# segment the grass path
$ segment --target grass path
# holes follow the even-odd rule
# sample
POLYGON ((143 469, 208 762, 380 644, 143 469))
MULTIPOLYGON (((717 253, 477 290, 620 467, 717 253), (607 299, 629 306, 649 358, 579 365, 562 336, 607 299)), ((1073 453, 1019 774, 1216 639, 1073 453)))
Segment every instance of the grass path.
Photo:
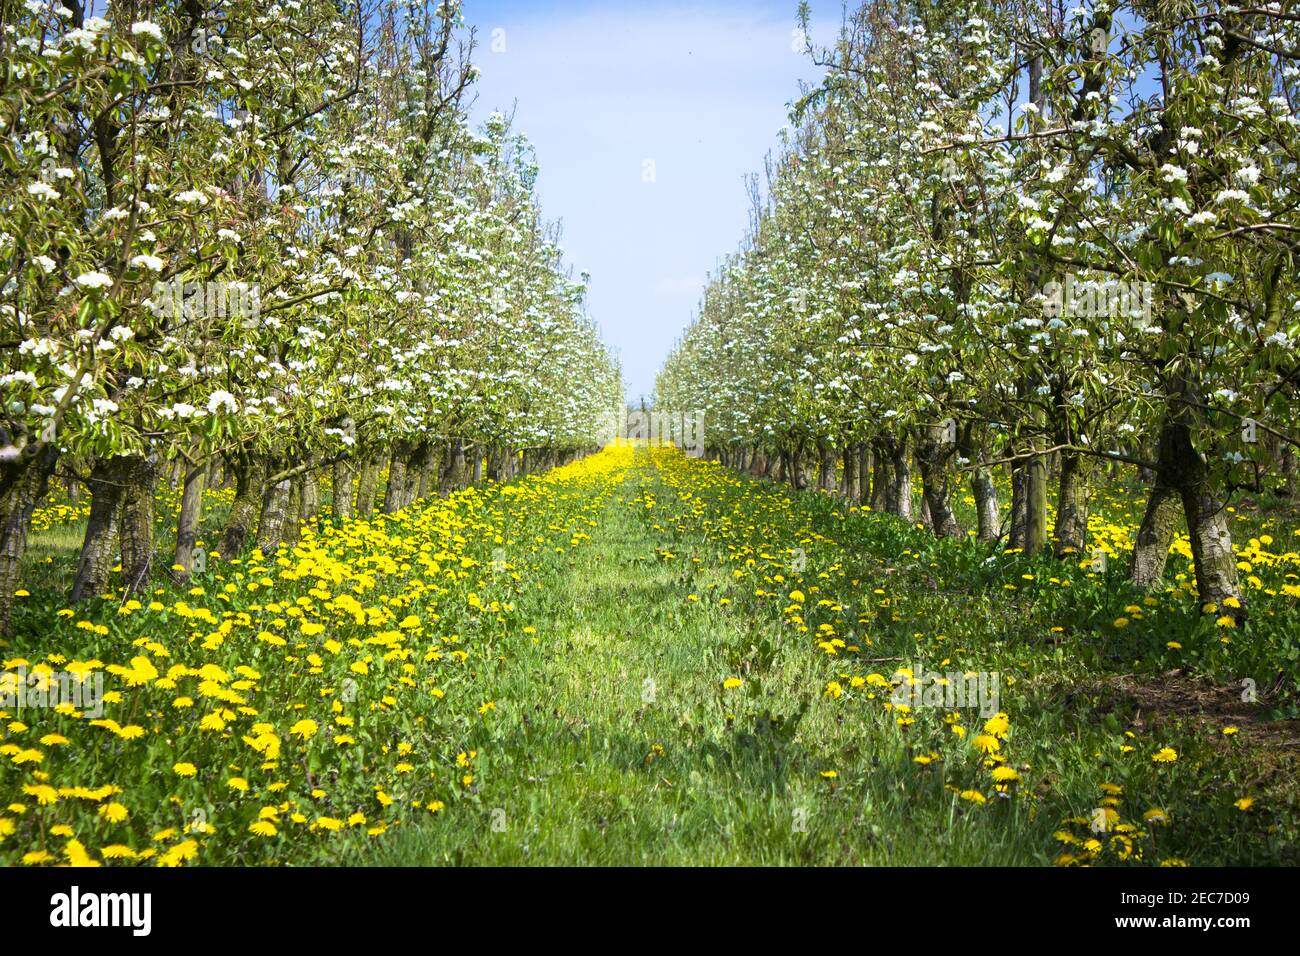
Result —
POLYGON ((1180 595, 1151 597, 1082 567, 946 539, 815 492, 798 493, 666 451, 615 449, 547 475, 473 489, 394 515, 306 530, 306 547, 212 565, 184 595, 160 583, 148 607, 103 602, 58 612, 75 554, 68 526, 46 529, 30 566, 31 604, 12 654, 57 662, 104 657, 120 695, 95 728, 46 711, 3 725, 2 803, 31 802, 20 819, 0 817, 12 860, 32 847, 55 848, 34 864, 73 857, 57 840, 131 861, 186 852, 206 862, 368 864, 801 864, 840 865, 1247 864, 1294 862, 1298 820, 1293 725, 1233 704, 1200 713, 1146 705, 1138 692, 1195 690, 1234 701, 1236 688, 1167 674, 1171 637, 1194 653, 1248 650, 1286 631, 1285 619, 1222 643, 1212 618, 1180 595), (918 675, 1002 675, 997 701, 892 703, 891 679, 900 667, 918 675), (120 787, 116 821, 97 811, 97 787, 120 787), (216 709, 220 724, 201 722, 209 698, 254 706, 216 709), (198 810, 216 823, 201 842, 188 827, 198 810))
POLYGON ((559 588, 536 596, 546 624, 534 641, 502 649, 494 736, 474 759, 481 799, 476 814, 466 806, 366 847, 365 861, 384 864, 657 863, 818 863, 879 864, 1044 862, 1047 845, 1034 839, 1013 841, 962 827, 965 809, 937 783, 918 776, 909 756, 880 722, 848 723, 806 696, 820 662, 805 647, 765 640, 776 626, 687 596, 725 585, 726 570, 686 551, 664 561, 655 549, 686 547, 656 529, 637 497, 647 488, 660 497, 671 494, 643 458, 604 508, 559 588), (831 783, 822 777, 819 753, 856 754, 863 769, 831 783), (745 690, 722 690, 724 677, 744 670, 745 690))

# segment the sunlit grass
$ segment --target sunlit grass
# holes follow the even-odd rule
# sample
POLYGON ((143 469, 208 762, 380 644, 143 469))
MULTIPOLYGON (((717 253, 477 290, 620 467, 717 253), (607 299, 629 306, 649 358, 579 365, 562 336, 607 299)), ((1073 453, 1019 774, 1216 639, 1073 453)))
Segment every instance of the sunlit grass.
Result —
MULTIPOLYGON (((1296 862, 1296 764, 1263 718, 1286 705, 1283 693, 1246 708, 1235 733, 1219 715, 1140 710, 1129 692, 1141 687, 1217 686, 1285 644, 1296 601, 1279 591, 1292 558, 1265 559, 1250 629, 1230 641, 1177 577, 1187 569, 1174 554, 1168 590, 1149 597, 1127 591, 1121 573, 955 542, 810 492, 796 494, 672 452, 618 449, 513 485, 475 488, 392 516, 304 530, 303 543, 278 555, 212 565, 183 593, 164 581, 137 603, 95 602, 65 615, 57 568, 76 559, 78 524, 52 526, 35 535, 22 631, 7 650, 6 668, 100 660, 107 673, 109 727, 32 708, 4 718, 0 859, 9 862, 386 863, 1187 864, 1296 862), (998 672, 997 716, 966 708, 899 707, 892 700, 898 670, 998 672), (1182 678, 1168 678, 1172 641, 1182 644, 1182 678)), ((1129 518, 1099 511, 1101 534, 1121 535, 1129 518)))

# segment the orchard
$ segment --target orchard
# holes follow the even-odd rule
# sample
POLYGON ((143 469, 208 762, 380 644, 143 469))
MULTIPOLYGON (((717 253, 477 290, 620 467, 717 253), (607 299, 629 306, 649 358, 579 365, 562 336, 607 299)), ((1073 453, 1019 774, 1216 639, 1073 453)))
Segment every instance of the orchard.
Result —
POLYGON ((861 0, 821 44, 802 3, 794 32, 819 79, 792 92, 787 125, 750 187, 749 225, 704 284, 695 314, 666 320, 654 395, 631 402, 621 359, 591 315, 588 273, 574 273, 540 198, 536 151, 504 110, 475 115, 479 43, 454 0, 188 0, 101 4, 0 1, 0 863, 17 866, 454 864, 1256 866, 1300 863, 1300 530, 1295 413, 1300 395, 1300 16, 1284 3, 1235 6, 1187 1, 861 0))

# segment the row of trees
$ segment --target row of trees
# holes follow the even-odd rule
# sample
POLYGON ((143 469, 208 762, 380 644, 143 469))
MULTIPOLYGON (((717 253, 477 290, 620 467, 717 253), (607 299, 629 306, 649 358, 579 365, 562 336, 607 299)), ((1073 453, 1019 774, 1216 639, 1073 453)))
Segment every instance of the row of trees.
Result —
POLYGON ((54 476, 89 487, 92 504, 73 599, 103 593, 118 552, 127 589, 143 589, 155 558, 155 484, 170 470, 184 486, 174 563, 189 569, 205 481, 229 481, 236 493, 218 548, 229 558, 251 541, 274 549, 317 507, 319 478, 332 471, 334 516, 371 509, 386 465, 382 507, 389 511, 473 480, 485 456, 493 478, 553 463, 593 443, 608 410, 621 402, 621 374, 584 312, 586 276, 576 281, 562 263, 557 231, 539 215, 534 155, 500 113, 475 132, 468 123, 474 41, 456 3, 425 0, 175 0, 115 3, 100 16, 87 4, 0 1, 0 629, 6 627, 32 510, 54 476))
POLYGON ((710 280, 697 316, 661 370, 655 394, 662 407, 704 409, 713 451, 736 465, 827 486, 842 455, 845 493, 911 519, 913 468, 919 474, 921 517, 940 535, 963 534, 949 500, 954 481, 967 478, 977 504, 978 538, 1063 556, 1086 548, 1089 483, 1100 467, 1137 467, 1149 488, 1130 573, 1140 586, 1159 580, 1181 511, 1190 537, 1199 592, 1206 601, 1243 600, 1224 507, 1230 495, 1276 467, 1294 492, 1300 315, 1295 258, 1300 237, 1300 15, 1277 3, 1235 7, 1184 0, 1095 0, 1075 4, 1013 0, 869 0, 849 16, 833 49, 809 52, 826 69, 824 80, 797 100, 779 154, 770 159, 744 244, 710 280), (1011 470, 1010 517, 1004 521, 990 469, 1011 470), (1048 529, 1049 484, 1056 494, 1055 527, 1048 529), (817 457, 821 476, 809 477, 807 458, 817 457))

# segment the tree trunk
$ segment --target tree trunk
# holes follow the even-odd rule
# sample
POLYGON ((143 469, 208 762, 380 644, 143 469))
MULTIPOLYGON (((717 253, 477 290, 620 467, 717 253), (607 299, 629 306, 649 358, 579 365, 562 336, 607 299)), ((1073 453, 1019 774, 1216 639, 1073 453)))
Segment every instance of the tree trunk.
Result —
POLYGON ((1243 618, 1244 599, 1237 577, 1236 557, 1233 552, 1227 513, 1221 501, 1208 490, 1207 483, 1183 489, 1181 497, 1189 535, 1199 598, 1203 601, 1221 604, 1226 598, 1234 598, 1243 605, 1241 610, 1223 609, 1239 621, 1243 618))
POLYGON ((26 548, 32 514, 37 504, 44 496, 58 456, 57 447, 50 443, 36 457, 18 466, 22 470, 15 474, 8 475, 5 490, 0 496, 0 637, 10 633, 15 593, 19 586, 20 564, 26 548))
POLYGON ((289 547, 297 545, 300 539, 301 523, 303 519, 304 489, 303 478, 291 479, 288 504, 282 532, 282 543, 289 547))
POLYGON ((872 455, 870 509, 875 512, 889 513, 890 507, 892 481, 889 464, 889 452, 885 444, 877 441, 874 447, 872 455))
POLYGON ((447 455, 440 479, 439 488, 441 495, 449 494, 460 486, 466 467, 464 447, 462 441, 458 438, 454 438, 447 449, 447 455))
POLYGON ((365 459, 361 467, 357 487, 357 495, 355 505, 355 511, 359 516, 368 517, 374 510, 377 488, 381 471, 381 466, 378 458, 372 456, 365 459))
POLYGON ((975 503, 977 529, 976 540, 983 543, 996 541, 1001 536, 1001 526, 997 492, 990 471, 985 465, 985 458, 982 445, 977 439, 974 427, 969 421, 960 429, 958 451, 971 467, 970 484, 975 503))
POLYGON ((889 513, 899 516, 909 523, 913 522, 912 499, 912 487, 908 442, 905 437, 897 441, 891 441, 888 446, 891 470, 891 478, 886 508, 889 513))
POLYGON ((864 441, 857 444, 857 451, 858 503, 862 505, 869 505, 871 497, 871 485, 874 463, 874 457, 869 443, 864 441))
POLYGON ((312 522, 318 513, 320 505, 319 482, 315 471, 311 471, 302 476, 302 504, 300 514, 300 520, 305 523, 312 522))
POLYGON ((808 453, 806 444, 800 456, 800 468, 797 476, 798 488, 802 490, 818 487, 819 483, 818 466, 817 461, 812 454, 808 453))
POLYGON ((996 487, 989 470, 980 465, 971 473, 971 485, 976 504, 977 522, 977 540, 981 542, 992 542, 997 540, 1001 534, 999 505, 996 487))
POLYGON ((272 555, 284 540, 290 513, 292 485, 291 480, 286 478, 267 486, 263 495, 257 531, 257 546, 264 556, 272 555))
POLYGON ((951 507, 949 478, 947 464, 956 446, 943 439, 941 428, 930 427, 923 430, 922 436, 917 442, 916 457, 921 477, 925 509, 929 519, 928 524, 938 537, 962 536, 963 532, 951 507))
POLYGON ((793 490, 798 490, 804 485, 801 485, 803 467, 802 460, 802 442, 790 450, 783 460, 786 478, 793 490))
POLYGON ((96 461, 90 475, 91 507, 70 600, 75 603, 102 594, 107 590, 118 544, 118 534, 126 488, 126 459, 120 455, 96 461))
POLYGON ((345 459, 334 462, 332 476, 332 495, 331 512, 333 517, 340 520, 350 518, 353 512, 353 467, 351 461, 345 459))
POLYGON ((919 511, 916 517, 917 523, 927 529, 933 530, 933 525, 932 518, 930 513, 929 500, 925 493, 923 486, 919 504, 919 511))
POLYGON ((1210 484, 1209 467, 1193 443, 1194 430, 1200 423, 1200 390, 1194 381, 1184 378, 1178 385, 1167 406, 1158 441, 1156 481, 1135 549, 1132 577, 1135 584, 1147 586, 1159 578, 1173 531, 1170 504, 1163 499, 1176 496, 1181 502, 1191 543, 1198 592, 1201 600, 1221 605, 1224 600, 1233 597, 1240 606, 1224 610, 1241 624, 1246 618, 1245 600, 1239 584, 1226 512, 1210 484), (1150 524, 1152 533, 1143 539, 1150 524), (1151 553, 1159 547, 1160 555, 1151 553))
POLYGON ((1296 498, 1297 484, 1297 465, 1296 448, 1288 442, 1284 445, 1280 467, 1281 475, 1283 481, 1281 489, 1285 497, 1292 499, 1296 498))
POLYGON ((1225 612, 1242 624, 1246 617, 1245 598, 1239 583, 1226 512, 1211 483, 1210 469, 1205 459, 1195 446, 1193 437, 1202 422, 1200 384, 1191 378, 1183 378, 1167 409, 1158 447, 1158 474, 1165 483, 1174 485, 1179 491, 1189 535, 1199 596, 1202 601, 1218 604, 1233 597, 1240 606, 1225 612))
POLYGON ((142 456, 131 456, 127 463, 123 513, 119 532, 123 579, 126 592, 130 594, 144 593, 150 582, 154 554, 155 510, 155 490, 158 478, 157 460, 142 456))
POLYGON ((831 448, 827 443, 821 442, 818 446, 818 486, 821 490, 833 493, 837 490, 835 474, 835 457, 831 448))
POLYGON ((267 475, 265 461, 260 455, 242 453, 229 462, 234 472, 236 494, 223 529, 220 546, 220 555, 227 560, 239 557, 247 543, 259 514, 262 501, 262 486, 267 475))
POLYGON ((177 526, 176 542, 172 563, 174 580, 183 585, 187 583, 193 566, 193 553, 197 540, 202 514, 202 497, 208 473, 207 462, 186 471, 177 526), (178 565, 182 571, 174 570, 178 565))
POLYGON ((861 499, 859 476, 859 446, 855 444, 845 444, 842 450, 843 476, 843 495, 850 503, 859 503, 861 499))
POLYGON ((431 486, 436 479, 436 473, 431 479, 431 474, 434 470, 432 465, 438 459, 431 445, 421 446, 429 450, 420 456, 415 486, 415 500, 422 500, 427 497, 431 486))
POLYGON ((1047 486, 1046 463, 1040 453, 1042 449, 1039 433, 1042 417, 1041 410, 1031 403, 1041 379, 1037 373, 1026 373, 1018 378, 1016 385, 1018 399, 1029 404, 1025 420, 1017 423, 1010 446, 1019 459, 1014 466, 1020 477, 1019 496, 1013 496, 1013 547, 1018 547, 1027 555, 1037 554, 1047 543, 1047 486))
POLYGON ((1047 542, 1047 487, 1046 462, 1040 453, 1025 465, 1025 506, 1026 512, 1024 550, 1026 554, 1036 554, 1044 548, 1047 542))
POLYGON ((404 507, 408 480, 408 465, 409 443, 400 441, 395 444, 389 460, 389 470, 382 509, 385 514, 392 514, 404 507))
POLYGON ((1060 457, 1059 468, 1058 501, 1055 528, 1055 554, 1059 558, 1082 553, 1086 548, 1088 540, 1087 524, 1088 510, 1085 461, 1078 453, 1063 452, 1060 457))
POLYGON ((1177 490, 1157 479, 1150 492, 1144 514, 1136 538, 1130 569, 1130 577, 1134 585, 1141 588, 1149 588, 1156 584, 1163 575, 1170 547, 1174 537, 1179 508, 1179 498, 1177 490))
POLYGON ((1023 461, 1011 465, 1011 475, 1012 497, 1007 550, 1023 550, 1025 545, 1027 524, 1026 489, 1027 485, 1026 480, 1027 473, 1023 461))
POLYGON ((434 444, 426 439, 414 444, 407 470, 407 486, 405 504, 407 508, 426 496, 430 482, 429 474, 434 470, 437 459, 437 452, 434 444))
POLYGON ((407 442, 398 441, 389 457, 388 472, 382 507, 384 513, 391 514, 404 507, 408 478, 409 459, 407 442))

